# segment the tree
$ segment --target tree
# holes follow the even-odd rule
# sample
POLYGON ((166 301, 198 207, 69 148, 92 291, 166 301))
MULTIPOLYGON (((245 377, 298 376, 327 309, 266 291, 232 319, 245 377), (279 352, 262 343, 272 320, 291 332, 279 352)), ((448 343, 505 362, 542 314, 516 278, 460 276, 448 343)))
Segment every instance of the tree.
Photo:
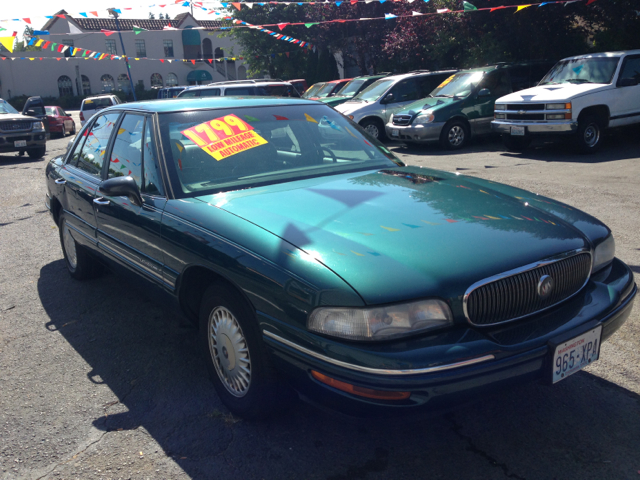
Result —
POLYGON ((165 13, 165 20, 170 20, 170 17, 168 13, 165 13))
POLYGON ((164 16, 162 12, 160 13, 158 18, 162 20, 163 18, 164 20, 164 16))
POLYGON ((27 24, 23 33, 23 41, 17 41, 14 46, 14 52, 19 51, 19 52, 24 51, 39 51, 41 48, 27 45, 33 36, 34 29, 27 24))

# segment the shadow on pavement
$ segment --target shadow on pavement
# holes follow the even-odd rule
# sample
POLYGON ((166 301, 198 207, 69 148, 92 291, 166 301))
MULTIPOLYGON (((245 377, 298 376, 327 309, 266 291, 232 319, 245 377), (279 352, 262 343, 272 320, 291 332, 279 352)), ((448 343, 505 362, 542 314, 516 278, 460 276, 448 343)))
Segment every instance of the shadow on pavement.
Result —
POLYGON ((23 166, 28 167, 32 165, 40 165, 45 162, 45 157, 38 159, 30 159, 28 155, 18 156, 15 154, 0 154, 0 168, 10 166, 23 166))
POLYGON ((206 371, 198 356, 195 329, 186 326, 165 295, 139 287, 139 280, 110 274, 88 282, 77 282, 68 276, 62 259, 42 267, 38 284, 39 297, 50 321, 42 327, 59 332, 91 368, 88 378, 72 380, 106 384, 120 401, 104 407, 105 415, 92 420, 97 429, 113 432, 144 427, 164 451, 192 478, 320 478, 333 480, 375 478, 571 478, 630 478, 637 474, 640 439, 640 396, 582 371, 556 386, 529 385, 516 388, 447 414, 420 421, 353 423, 300 403, 280 418, 255 423, 235 420, 221 404, 207 378, 206 371))

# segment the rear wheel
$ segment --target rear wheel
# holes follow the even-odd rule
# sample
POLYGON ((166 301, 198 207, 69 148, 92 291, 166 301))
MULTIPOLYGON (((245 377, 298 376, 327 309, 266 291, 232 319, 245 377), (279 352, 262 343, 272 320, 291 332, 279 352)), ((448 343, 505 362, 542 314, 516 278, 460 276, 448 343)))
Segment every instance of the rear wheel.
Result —
POLYGON ((205 358, 210 378, 220 399, 231 412, 240 416, 253 419, 267 417, 283 406, 290 393, 289 388, 282 385, 272 366, 254 313, 245 300, 234 290, 223 284, 214 284, 205 291, 200 310, 200 336, 201 350, 205 358))
POLYGON ((41 158, 45 155, 46 151, 46 147, 44 146, 42 147, 35 148, 33 149, 27 150, 28 156, 32 159, 37 159, 41 158))
POLYGON ((528 136, 514 136, 506 134, 502 136, 502 141, 506 148, 510 151, 519 152, 523 151, 529 147, 532 141, 532 138, 528 136))
POLYGON ((60 239, 66 266, 69 273, 72 277, 78 280, 83 280, 95 277, 101 272, 102 268, 95 258, 90 255, 83 246, 77 244, 73 237, 72 230, 66 222, 66 217, 62 213, 59 220, 59 227, 60 239))
POLYGON ((381 141, 386 139, 384 127, 381 121, 377 119, 366 119, 360 123, 361 127, 370 135, 374 138, 381 141))
POLYGON ((579 119, 578 128, 575 139, 576 146, 579 152, 585 154, 595 153, 601 147, 602 141, 603 123, 599 116, 595 115, 587 115, 579 119))
POLYGON ((443 147, 449 150, 455 150, 463 148, 468 143, 469 135, 469 129, 466 123, 461 120, 452 120, 445 125, 441 133, 440 142, 443 147))
POLYGON ((72 127, 71 134, 71 135, 75 135, 76 134, 76 130, 75 121, 72 127))

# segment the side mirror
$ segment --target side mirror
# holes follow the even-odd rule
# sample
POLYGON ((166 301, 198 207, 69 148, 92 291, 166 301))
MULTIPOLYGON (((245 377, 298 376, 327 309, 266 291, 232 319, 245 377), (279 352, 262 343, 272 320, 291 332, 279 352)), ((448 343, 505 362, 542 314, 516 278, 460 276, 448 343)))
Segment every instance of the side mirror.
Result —
POLYGON ((106 180, 102 183, 99 189, 100 192, 107 196, 113 197, 120 196, 127 196, 132 202, 138 206, 142 206, 142 200, 140 191, 134 179, 130 176, 125 176, 123 177, 117 177, 106 180))
POLYGON ((487 88, 482 88, 478 93, 478 97, 486 97, 491 96, 491 91, 487 88))
POLYGON ((382 103, 386 104, 391 103, 393 103, 395 100, 394 94, 392 93, 388 93, 390 94, 387 94, 382 103))
POLYGON ((639 83, 638 79, 632 78, 623 78, 625 79, 621 79, 618 83, 618 86, 621 87, 637 86, 639 83))

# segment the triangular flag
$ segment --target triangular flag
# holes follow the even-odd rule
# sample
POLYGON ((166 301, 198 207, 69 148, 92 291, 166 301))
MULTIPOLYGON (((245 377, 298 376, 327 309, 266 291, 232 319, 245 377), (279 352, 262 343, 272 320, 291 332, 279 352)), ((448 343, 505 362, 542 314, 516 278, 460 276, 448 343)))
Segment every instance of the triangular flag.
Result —
POLYGON ((422 15, 424 14, 419 12, 413 11, 412 12, 412 16, 417 16, 422 15))
POLYGON ((165 60, 164 59, 160 59, 160 60, 163 64, 165 60))
POLYGON ((134 25, 133 27, 133 31, 135 35, 137 35, 144 31, 148 31, 148 30, 134 25))
POLYGON ((253 3, 246 3, 244 4, 248 7, 246 8, 252 9, 253 7, 253 3))
POLYGON ((196 61, 195 60, 191 60, 192 64, 195 65, 196 61))
POLYGON ((0 44, 2 44, 9 52, 13 53, 14 45, 15 41, 15 37, 11 36, 9 37, 0 37, 0 44))
POLYGON ((97 11, 91 11, 90 13, 96 17, 98 17, 99 16, 97 11))
POLYGON ((290 55, 290 52, 285 52, 285 54, 287 57, 288 59, 290 55))
POLYGON ((288 25, 288 23, 279 23, 277 24, 280 30, 282 31, 284 28, 284 27, 288 25))
POLYGON ((309 115, 305 113, 304 116, 305 114, 306 119, 308 122, 312 122, 318 124, 319 122, 309 115))
MULTIPOLYGON (((69 33, 72 34, 81 34, 83 33, 82 30, 81 30, 70 22, 68 22, 69 28, 69 33)), ((63 17, 64 19, 64 16, 63 17)))
POLYGON ((498 6, 500 7, 495 7, 490 9, 490 13, 496 10, 501 9, 507 8, 504 6, 498 6))
POLYGON ((587 5, 589 5, 595 2, 597 0, 588 0, 586 4, 587 5))
POLYGON ((465 12, 478 10, 477 7, 466 1, 463 1, 463 7, 465 12))
POLYGON ((397 16, 393 14, 385 14, 385 20, 394 19, 392 18, 397 18, 397 16))
POLYGON ((518 6, 516 12, 513 13, 515 13, 519 12, 521 10, 531 6, 531 4, 527 5, 522 5, 518 6))
POLYGON ((101 33, 104 33, 107 37, 117 32, 115 31, 108 30, 104 29, 101 29, 101 33))
POLYGON ((44 43, 44 40, 43 39, 39 39, 36 43, 35 46, 37 47, 43 44, 41 43, 44 43))
POLYGON ((232 4, 236 9, 240 11, 241 9, 241 3, 232 2, 232 4))
POLYGON ((31 22, 30 18, 23 18, 23 19, 27 24, 31 24, 31 22))

